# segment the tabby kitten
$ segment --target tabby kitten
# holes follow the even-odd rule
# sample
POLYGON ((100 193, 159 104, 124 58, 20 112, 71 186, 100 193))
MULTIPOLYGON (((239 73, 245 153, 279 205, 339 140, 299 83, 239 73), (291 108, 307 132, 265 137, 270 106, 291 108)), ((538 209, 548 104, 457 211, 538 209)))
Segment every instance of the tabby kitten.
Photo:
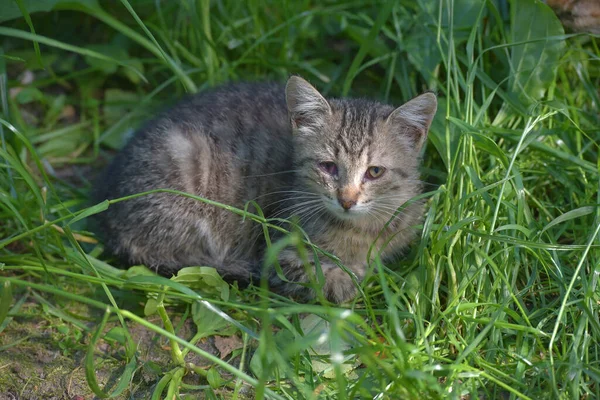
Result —
MULTIPOLYGON (((236 83, 190 97, 143 127, 116 157, 95 187, 94 200, 112 199, 158 188, 175 189, 241 208, 250 200, 255 200, 267 217, 288 218, 295 215, 313 243, 336 256, 361 281, 365 275, 369 248, 376 241, 373 257, 378 251, 385 260, 396 256, 416 234, 412 226, 420 220, 422 204, 414 201, 384 229, 386 223, 398 207, 421 192, 419 177, 419 154, 437 107, 436 95, 426 93, 397 108, 363 99, 326 99, 301 77, 292 76, 285 86, 268 83, 236 83)), ((156 193, 113 204, 104 212, 96 216, 100 234, 108 250, 127 264, 142 263, 168 276, 187 266, 204 265, 213 266, 227 279, 247 282, 260 276, 265 244, 260 226, 226 210, 184 197, 166 193, 156 193)), ((305 284, 309 279, 305 267, 295 250, 290 248, 280 253, 278 261, 287 280, 281 280, 270 267, 270 286, 281 294, 310 298, 316 293, 305 284)), ((321 287, 328 300, 338 303, 351 299, 357 292, 351 276, 328 258, 322 256, 320 263, 325 280, 321 287)))

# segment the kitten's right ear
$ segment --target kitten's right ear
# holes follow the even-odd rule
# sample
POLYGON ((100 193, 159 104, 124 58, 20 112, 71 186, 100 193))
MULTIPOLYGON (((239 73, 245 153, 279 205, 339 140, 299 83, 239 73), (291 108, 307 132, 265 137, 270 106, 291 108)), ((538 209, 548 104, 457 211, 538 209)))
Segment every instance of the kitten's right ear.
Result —
POLYGON ((305 80, 297 76, 291 76, 286 85, 285 91, 287 107, 290 114, 293 127, 296 128, 318 126, 322 124, 324 118, 332 113, 330 105, 322 95, 311 85, 305 80))

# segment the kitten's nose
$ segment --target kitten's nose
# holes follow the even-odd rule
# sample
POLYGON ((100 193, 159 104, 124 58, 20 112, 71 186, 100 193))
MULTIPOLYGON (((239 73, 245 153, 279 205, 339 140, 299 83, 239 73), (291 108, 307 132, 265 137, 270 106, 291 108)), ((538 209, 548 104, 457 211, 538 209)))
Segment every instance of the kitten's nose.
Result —
POLYGON ((342 197, 338 197, 338 201, 340 204, 344 209, 344 210, 348 210, 354 206, 355 204, 356 206, 356 200, 342 197))
POLYGON ((359 195, 359 190, 356 188, 351 186, 347 186, 339 190, 337 198, 339 203, 346 212, 351 208, 356 205, 359 195))

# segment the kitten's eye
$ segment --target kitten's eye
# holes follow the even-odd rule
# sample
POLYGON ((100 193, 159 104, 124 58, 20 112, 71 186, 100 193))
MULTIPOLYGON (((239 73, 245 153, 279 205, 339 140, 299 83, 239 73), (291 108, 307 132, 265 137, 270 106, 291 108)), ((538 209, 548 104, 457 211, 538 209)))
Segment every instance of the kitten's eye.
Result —
POLYGON ((323 162, 319 163, 319 168, 325 172, 332 176, 337 176, 338 172, 338 168, 336 164, 333 162, 328 162, 323 162))
POLYGON ((376 166, 373 166, 368 168, 365 174, 365 177, 370 180, 373 180, 379 178, 385 172, 385 168, 376 166))

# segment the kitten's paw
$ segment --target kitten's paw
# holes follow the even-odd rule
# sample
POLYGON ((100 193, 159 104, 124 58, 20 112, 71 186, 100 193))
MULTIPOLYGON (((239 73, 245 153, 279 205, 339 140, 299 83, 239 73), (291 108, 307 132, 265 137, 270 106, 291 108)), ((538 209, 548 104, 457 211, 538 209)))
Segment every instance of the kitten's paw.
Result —
MULTIPOLYGON (((324 295, 330 301, 337 304, 341 304, 354 298, 358 291, 356 286, 350 275, 337 266, 331 269, 326 272, 325 276, 324 295)), ((358 277, 359 283, 362 277, 358 277)))

